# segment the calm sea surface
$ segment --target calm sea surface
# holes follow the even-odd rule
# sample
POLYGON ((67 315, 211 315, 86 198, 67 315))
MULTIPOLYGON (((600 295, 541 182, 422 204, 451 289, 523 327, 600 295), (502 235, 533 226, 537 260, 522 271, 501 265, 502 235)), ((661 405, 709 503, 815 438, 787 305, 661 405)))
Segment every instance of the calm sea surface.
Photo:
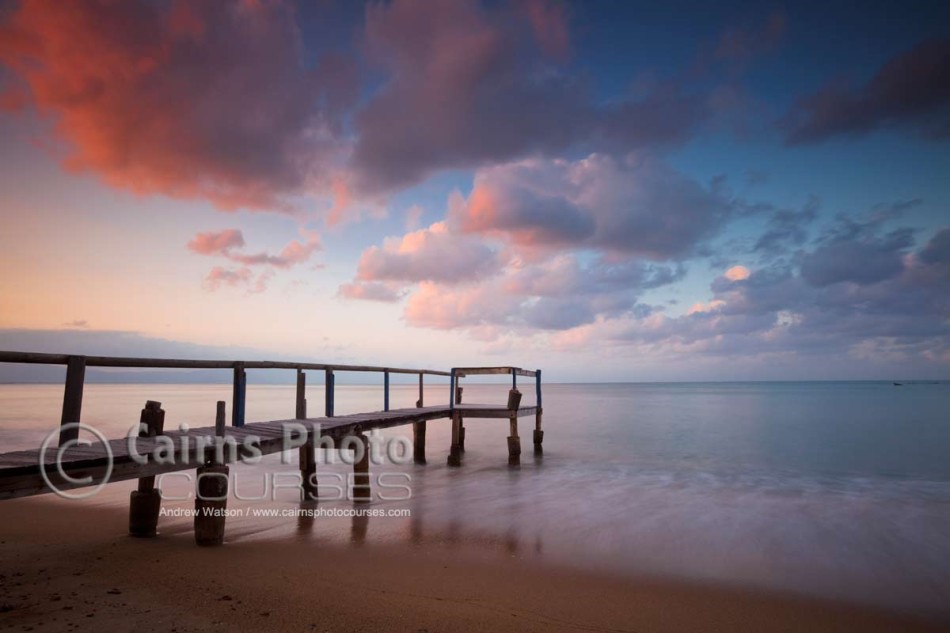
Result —
MULTIPOLYGON (((544 393, 545 454, 541 459, 530 454, 533 419, 521 419, 524 453, 520 469, 507 467, 507 420, 468 420, 463 468, 447 469, 449 421, 429 422, 427 466, 385 465, 373 469, 397 474, 411 485, 409 500, 374 501, 371 508, 411 510, 411 518, 374 517, 369 519, 236 517, 228 520, 228 539, 297 539, 314 543, 359 544, 368 540, 438 547, 476 547, 490 553, 592 568, 623 574, 658 575, 803 593, 950 614, 950 383, 725 383, 546 385, 544 393)), ((160 400, 167 412, 166 427, 213 425, 215 400, 230 400, 229 385, 88 385, 83 406, 83 420, 113 437, 124 436, 146 399, 160 400)), ((36 447, 58 423, 61 385, 1 385, 0 390, 0 437, 4 451, 36 447)), ((290 386, 248 387, 247 421, 293 417, 294 389, 290 386)), ((246 495, 263 493, 276 473, 292 474, 297 468, 274 455, 255 466, 232 466, 238 490, 246 495)), ((381 388, 371 386, 337 386, 337 414, 381 409, 381 388)), ((193 508, 190 481, 178 476, 162 482, 168 508, 193 508)), ((125 507, 132 483, 123 481, 78 504, 125 507)), ((504 402, 506 385, 466 385, 465 402, 504 402)), ((231 500, 229 508, 296 508, 293 491, 283 490, 273 502, 231 500)), ((159 528, 169 538, 190 538, 190 518, 164 517, 159 528)), ((411 407, 417 395, 414 386, 393 386, 392 407, 411 407)), ((321 483, 334 483, 349 470, 341 464, 321 466, 321 483)), ((312 414, 322 414, 323 387, 307 389, 312 414)), ((427 388, 426 404, 447 401, 447 386, 427 388)), ((321 507, 351 508, 348 501, 323 501, 321 507)), ((411 435, 406 426, 388 434, 411 435)))

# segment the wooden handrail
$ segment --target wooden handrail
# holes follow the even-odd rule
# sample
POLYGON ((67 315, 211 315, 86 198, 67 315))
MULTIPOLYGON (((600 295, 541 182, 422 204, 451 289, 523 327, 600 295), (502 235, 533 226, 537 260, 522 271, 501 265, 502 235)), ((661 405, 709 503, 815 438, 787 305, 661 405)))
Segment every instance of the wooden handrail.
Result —
MULTIPOLYGON (((385 372, 401 374, 423 374, 450 377, 450 372, 428 369, 395 368, 391 367, 301 362, 275 361, 200 360, 188 359, 144 358, 97 356, 85 356, 85 367, 163 368, 184 369, 233 369, 240 364, 246 369, 330 370, 356 372, 385 372)), ((67 365, 70 358, 78 355, 6 351, 0 351, 0 362, 10 363, 67 365)))

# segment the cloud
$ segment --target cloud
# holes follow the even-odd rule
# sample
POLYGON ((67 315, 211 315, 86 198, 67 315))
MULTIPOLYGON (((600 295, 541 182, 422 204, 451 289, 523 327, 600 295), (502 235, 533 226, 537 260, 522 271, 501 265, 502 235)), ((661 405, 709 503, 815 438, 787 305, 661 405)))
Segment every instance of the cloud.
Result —
POLYGON ((821 202, 813 195, 801 210, 781 209, 775 210, 770 217, 765 231, 757 240, 752 250, 770 255, 781 254, 791 247, 797 247, 805 243, 808 237, 808 227, 817 217, 821 202))
POLYGON ((348 299, 376 301, 380 302, 393 303, 402 299, 405 293, 397 286, 381 282, 354 281, 354 282, 342 284, 339 288, 338 293, 340 297, 348 299))
POLYGON ((730 268, 724 273, 724 277, 730 281, 741 281, 749 278, 750 274, 749 269, 741 265, 737 265, 730 268))
MULTIPOLYGON (((240 265, 239 268, 214 267, 205 280, 206 287, 210 290, 216 290, 222 286, 249 286, 253 275, 250 266, 266 266, 279 269, 287 269, 306 262, 321 246, 318 233, 301 229, 304 241, 294 240, 287 244, 277 256, 264 252, 248 254, 234 251, 245 246, 245 242, 242 232, 237 229, 227 229, 219 232, 200 232, 185 247, 196 253, 208 256, 218 256, 240 265)), ((273 273, 271 269, 258 275, 252 287, 255 292, 263 292, 273 273)))
POLYGON ((0 59, 15 76, 12 91, 55 123, 55 133, 66 149, 66 168, 97 173, 110 185, 140 193, 209 200, 222 209, 293 210, 291 198, 321 186, 342 152, 342 118, 358 96, 355 63, 328 53, 308 68, 301 57, 302 47, 291 4, 282 2, 91 2, 69 3, 25 1, 7 13, 0 28, 0 59))
POLYGON ((476 167, 531 155, 551 155, 585 143, 625 151, 646 145, 659 146, 687 139, 709 114, 702 95, 688 92, 676 82, 660 82, 650 93, 608 104, 596 103, 586 80, 548 62, 531 44, 538 41, 545 52, 556 52, 567 45, 566 25, 559 5, 547 2, 529 3, 523 13, 504 7, 489 8, 472 0, 456 0, 434 3, 415 0, 368 6, 364 44, 368 61, 383 71, 386 81, 354 118, 358 136, 351 162, 355 189, 366 195, 380 195, 418 182, 439 170, 476 167))
POLYGON ((838 283, 847 282, 863 285, 874 284, 899 275, 904 269, 904 254, 913 244, 913 230, 906 228, 896 229, 884 235, 876 234, 877 220, 865 223, 842 217, 837 225, 825 233, 816 249, 803 255, 801 262, 801 274, 803 279, 812 285, 822 287, 838 283))
POLYGON ((786 134, 786 142, 791 145, 823 141, 836 136, 858 136, 883 128, 911 129, 921 136, 930 139, 944 139, 950 136, 950 38, 933 38, 922 41, 910 50, 898 55, 882 66, 866 84, 856 87, 842 80, 829 83, 816 93, 799 100, 780 123, 786 134))
POLYGON ((257 294, 265 291, 274 274, 272 270, 266 270, 256 274, 250 269, 245 267, 239 268, 226 268, 215 265, 205 279, 204 285, 208 291, 213 292, 225 287, 244 289, 249 294, 257 294))
POLYGON ((84 329, 89 327, 89 324, 87 320, 76 320, 62 324, 66 327, 73 328, 79 328, 84 329))
POLYGON ((524 4, 532 31, 539 46, 546 55, 558 60, 563 60, 570 56, 571 49, 571 39, 567 16, 567 8, 564 3, 557 0, 528 0, 524 4))
POLYGON ((466 232, 498 236, 521 246, 590 248, 659 260, 686 256, 705 240, 713 236, 731 218, 733 207, 731 200, 679 173, 655 158, 633 155, 619 159, 603 155, 594 154, 576 161, 534 159, 482 169, 476 173, 473 189, 467 200, 455 202, 450 218, 466 232))
POLYGON ((227 254, 231 249, 244 247, 245 243, 242 232, 236 229, 229 229, 218 232, 199 232, 193 239, 187 243, 186 247, 194 252, 204 255, 212 255, 227 254))
POLYGON ((430 281, 453 282, 482 278, 498 271, 502 263, 499 254, 489 246, 477 240, 450 232, 446 224, 440 221, 427 228, 411 232, 400 238, 388 239, 382 248, 373 246, 362 253, 357 269, 357 278, 362 281, 398 281, 407 282, 430 281))

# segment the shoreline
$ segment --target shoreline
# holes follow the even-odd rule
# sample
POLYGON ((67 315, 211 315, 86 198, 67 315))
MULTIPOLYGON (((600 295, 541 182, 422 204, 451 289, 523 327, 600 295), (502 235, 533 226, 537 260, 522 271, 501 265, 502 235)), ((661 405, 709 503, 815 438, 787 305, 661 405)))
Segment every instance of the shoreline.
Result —
POLYGON ((116 507, 76 503, 55 503, 35 498, 0 502, 0 585, 4 596, 0 611, 0 628, 56 632, 92 627, 105 630, 176 631, 258 630, 262 627, 304 631, 347 630, 411 631, 476 630, 509 631, 539 630, 682 631, 709 630, 752 631, 945 631, 947 623, 912 614, 789 595, 664 579, 627 577, 557 566, 515 555, 484 554, 474 543, 471 549, 447 550, 439 547, 437 535, 416 546, 359 542, 344 546, 292 539, 235 541, 213 549, 197 548, 189 531, 175 530, 153 539, 136 539, 126 536, 127 515, 116 507))

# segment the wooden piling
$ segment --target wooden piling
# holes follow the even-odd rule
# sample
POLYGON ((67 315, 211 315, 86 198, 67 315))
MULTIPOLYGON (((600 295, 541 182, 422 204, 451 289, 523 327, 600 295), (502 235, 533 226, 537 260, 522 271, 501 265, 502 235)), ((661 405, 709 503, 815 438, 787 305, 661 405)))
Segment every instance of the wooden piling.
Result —
POLYGON ((197 469, 194 527, 196 544, 200 546, 217 546, 223 543, 225 530, 229 475, 229 467, 222 464, 205 464, 197 469))
POLYGON ((316 449, 315 440, 312 434, 310 434, 306 443, 299 448, 299 464, 302 481, 301 496, 301 501, 316 501, 318 496, 318 491, 316 465, 316 449))
POLYGON ((461 466, 461 450, 459 445, 460 439, 461 415, 457 412, 452 412, 452 440, 449 455, 447 461, 447 465, 451 467, 457 467, 461 466))
POLYGON ((544 452, 542 447, 544 434, 542 428, 542 415, 543 411, 542 406, 541 370, 537 369, 535 373, 536 391, 536 402, 535 427, 533 435, 534 454, 540 455, 544 452))
POLYGON ((390 373, 388 369, 384 371, 384 411, 390 411, 390 373))
POLYGON ((218 437, 224 437, 226 426, 226 401, 216 401, 215 436, 218 437))
MULTIPOLYGON (((465 438, 466 430, 464 424, 464 417, 459 413, 459 449, 461 453, 465 453, 465 438)), ((463 387, 457 385, 456 390, 456 404, 462 404, 463 391, 463 387)))
POLYGON ((302 369, 298 369, 296 379, 296 395, 295 418, 299 420, 306 419, 307 415, 306 386, 306 374, 302 369))
MULTIPOLYGON (((67 369, 61 419, 61 426, 80 422, 84 383, 86 360, 84 356, 69 356, 67 360, 67 369)), ((60 433, 59 444, 62 445, 69 441, 79 439, 79 428, 75 427, 63 428, 60 433)))
POLYGON ((517 412, 520 406, 521 394, 517 389, 513 388, 509 391, 508 404, 508 409, 511 413, 509 418, 510 424, 510 434, 507 439, 509 456, 509 465, 516 465, 520 464, 521 447, 518 429, 518 417, 517 412))
POLYGON ((368 503, 371 499, 371 487, 369 471, 370 457, 370 452, 368 438, 361 432, 358 429, 354 436, 362 442, 363 448, 363 453, 361 458, 354 462, 354 473, 352 491, 352 498, 354 502, 363 503, 368 503))
MULTIPOLYGON (((147 476, 138 479, 138 489, 130 492, 129 520, 129 532, 131 536, 140 537, 154 537, 157 533, 157 524, 160 512, 161 498, 161 491, 155 487, 155 476, 147 476)), ((141 412, 140 423, 146 425, 144 429, 140 428, 139 437, 154 437, 163 433, 164 419, 164 412, 161 408, 161 403, 153 401, 147 401, 145 407, 141 412)))
MULTIPOLYGON (((415 464, 426 464, 425 446, 427 425, 426 421, 418 421, 413 423, 413 459, 415 464)), ((416 404, 417 409, 424 407, 424 389, 423 374, 419 372, 419 377, 418 398, 416 404)))

